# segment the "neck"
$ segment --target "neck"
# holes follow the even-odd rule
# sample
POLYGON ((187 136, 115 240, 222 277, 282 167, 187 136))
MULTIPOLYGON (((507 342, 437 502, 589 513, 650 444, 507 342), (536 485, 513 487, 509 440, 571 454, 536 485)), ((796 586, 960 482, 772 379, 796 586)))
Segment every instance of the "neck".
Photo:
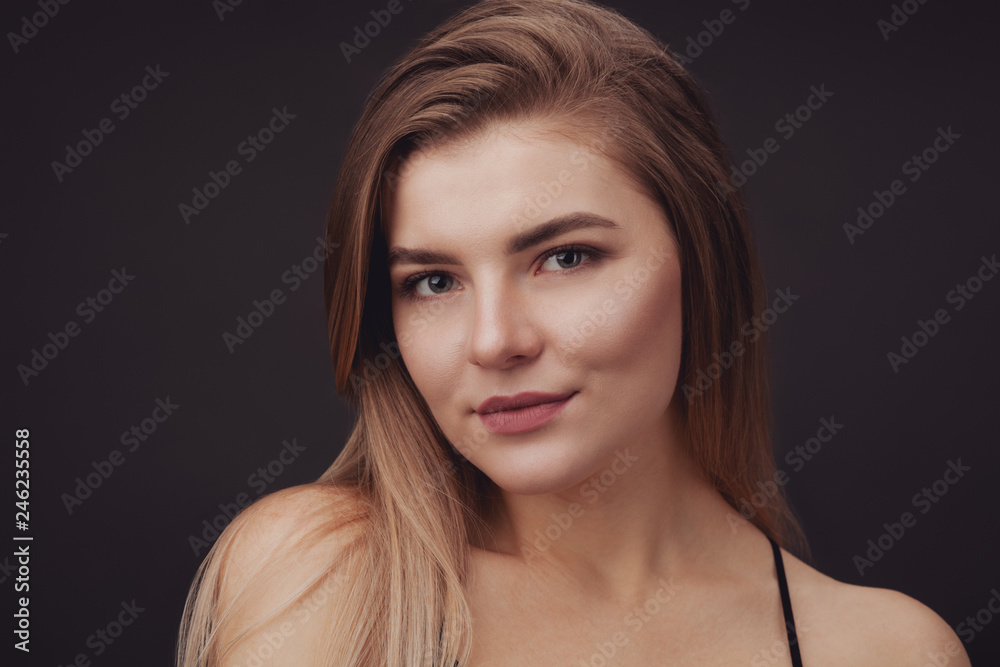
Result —
POLYGON ((656 429, 618 448, 588 479, 565 491, 527 496, 499 490, 498 509, 493 524, 499 550, 533 569, 565 576, 598 594, 635 593, 673 576, 684 577, 725 567, 729 549, 723 548, 733 537, 725 515, 733 511, 692 460, 675 427, 674 415, 669 410, 656 429))

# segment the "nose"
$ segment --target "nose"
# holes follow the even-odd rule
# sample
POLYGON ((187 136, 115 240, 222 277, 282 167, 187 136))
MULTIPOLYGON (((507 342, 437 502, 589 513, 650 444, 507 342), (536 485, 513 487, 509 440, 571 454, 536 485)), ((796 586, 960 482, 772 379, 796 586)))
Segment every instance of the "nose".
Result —
POLYGON ((471 324, 467 346, 467 357, 470 363, 489 369, 506 369, 536 358, 542 350, 543 338, 530 303, 530 295, 500 281, 495 281, 490 285, 477 288, 474 295, 471 317, 471 324))

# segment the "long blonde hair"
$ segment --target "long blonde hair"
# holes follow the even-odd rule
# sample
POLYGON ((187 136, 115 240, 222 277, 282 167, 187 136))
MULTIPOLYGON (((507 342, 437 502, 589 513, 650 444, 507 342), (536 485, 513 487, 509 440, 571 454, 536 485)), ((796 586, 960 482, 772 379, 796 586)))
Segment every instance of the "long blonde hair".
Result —
MULTIPOLYGON (((443 436, 400 358, 392 325, 381 198, 394 187, 400 168, 420 148, 473 135, 503 121, 537 119, 564 121, 580 137, 593 137, 614 126, 614 139, 601 150, 662 205, 678 244, 682 269, 683 331, 681 368, 674 399, 682 404, 682 424, 694 459, 735 511, 774 477, 767 355, 764 339, 751 345, 691 400, 680 390, 742 337, 741 326, 765 309, 763 281, 745 208, 739 191, 726 186, 729 163, 704 94, 690 75, 654 36, 617 13, 584 0, 486 0, 467 8, 428 34, 385 73, 370 96, 347 146, 328 216, 326 241, 337 249, 324 264, 329 336, 338 389, 358 417, 344 449, 316 484, 354 491, 360 501, 351 520, 363 520, 365 528, 352 545, 351 585, 340 591, 337 606, 347 611, 331 628, 326 664, 452 667, 470 655, 471 622, 463 591, 471 544, 481 543, 484 520, 494 507, 496 487, 443 436)), ((203 564, 188 601, 178 654, 181 666, 206 665, 223 650, 214 644, 220 621, 214 603, 220 567, 235 536, 223 534, 203 564)), ((808 559, 805 537, 780 488, 748 519, 784 547, 808 559)), ((329 527, 348 520, 331 514, 329 527)))

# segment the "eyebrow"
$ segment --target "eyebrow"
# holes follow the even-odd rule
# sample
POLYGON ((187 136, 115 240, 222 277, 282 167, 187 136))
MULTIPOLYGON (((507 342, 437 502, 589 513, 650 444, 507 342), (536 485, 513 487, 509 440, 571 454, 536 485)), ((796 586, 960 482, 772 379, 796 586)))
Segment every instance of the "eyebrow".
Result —
MULTIPOLYGON (((506 252, 508 256, 516 254, 570 231, 595 227, 614 229, 620 229, 619 225, 611 220, 599 215, 587 212, 575 212, 559 216, 515 236, 508 241, 506 252)), ((456 265, 460 263, 453 254, 417 248, 413 249, 394 247, 388 252, 388 266, 391 267, 396 264, 406 264, 429 265, 433 264, 456 265)))

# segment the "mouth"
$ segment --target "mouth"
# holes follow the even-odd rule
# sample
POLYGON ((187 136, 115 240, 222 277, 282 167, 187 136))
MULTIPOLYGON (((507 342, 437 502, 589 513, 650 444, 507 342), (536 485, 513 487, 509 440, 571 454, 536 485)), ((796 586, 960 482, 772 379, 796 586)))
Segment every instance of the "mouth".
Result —
POLYGON ((504 411, 516 410, 546 403, 551 403, 565 400, 577 392, 554 393, 532 392, 524 392, 511 396, 494 396, 484 401, 476 410, 480 415, 504 411))
POLYGON ((492 397, 481 404, 477 412, 485 427, 492 432, 506 434, 521 433, 534 430, 546 424, 562 411, 576 393, 575 391, 559 394, 552 394, 536 392, 526 392, 508 397, 492 397))

